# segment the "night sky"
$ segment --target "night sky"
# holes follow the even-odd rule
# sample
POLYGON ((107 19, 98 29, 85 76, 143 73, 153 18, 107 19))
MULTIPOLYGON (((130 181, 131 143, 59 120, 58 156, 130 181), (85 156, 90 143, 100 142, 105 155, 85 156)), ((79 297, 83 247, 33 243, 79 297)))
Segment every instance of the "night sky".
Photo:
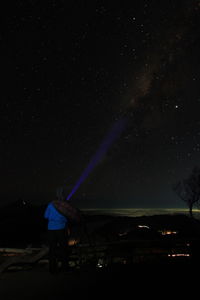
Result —
POLYGON ((94 1, 69 1, 59 0, 43 1, 26 0, 16 1, 1 10, 1 23, 0 30, 1 52, 0 151, 0 170, 1 174, 0 203, 7 203, 21 198, 32 203, 45 203, 55 198, 57 187, 65 186, 69 194, 112 126, 123 119, 127 120, 126 126, 80 187, 72 197, 75 204, 82 208, 108 207, 112 208, 127 207, 180 207, 185 205, 173 191, 172 187, 175 182, 189 176, 193 168, 200 165, 200 0, 180 0, 94 1))

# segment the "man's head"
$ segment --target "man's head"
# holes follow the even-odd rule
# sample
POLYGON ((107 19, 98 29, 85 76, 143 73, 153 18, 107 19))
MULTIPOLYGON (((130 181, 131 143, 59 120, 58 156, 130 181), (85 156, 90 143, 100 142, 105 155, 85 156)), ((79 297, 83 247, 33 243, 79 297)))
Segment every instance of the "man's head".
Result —
POLYGON ((67 197, 67 192, 64 187, 59 187, 58 189, 57 187, 56 194, 56 198, 60 201, 65 201, 67 197))

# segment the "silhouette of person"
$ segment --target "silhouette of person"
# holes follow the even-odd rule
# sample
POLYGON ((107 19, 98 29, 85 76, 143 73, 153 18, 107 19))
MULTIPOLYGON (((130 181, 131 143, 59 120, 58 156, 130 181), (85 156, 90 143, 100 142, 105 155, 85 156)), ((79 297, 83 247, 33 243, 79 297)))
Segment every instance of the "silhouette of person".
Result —
MULTIPOLYGON (((44 218, 48 220, 48 233, 47 238, 48 236, 49 250, 49 271, 52 273, 56 273, 58 270, 58 264, 60 258, 61 264, 61 270, 68 270, 69 266, 68 258, 69 254, 68 243, 68 221, 67 217, 60 213, 55 207, 52 202, 50 202, 45 209, 44 218)), ((57 190, 57 199, 61 201, 65 201, 64 189, 61 188, 57 190)))

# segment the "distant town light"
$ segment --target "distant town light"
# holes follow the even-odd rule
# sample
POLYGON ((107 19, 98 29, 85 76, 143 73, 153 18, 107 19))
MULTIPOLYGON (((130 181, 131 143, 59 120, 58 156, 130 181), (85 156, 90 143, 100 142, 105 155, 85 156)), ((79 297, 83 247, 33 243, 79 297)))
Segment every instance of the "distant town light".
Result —
POLYGON ((121 232, 117 235, 121 236, 124 236, 128 234, 128 232, 126 231, 125 232, 121 232))
POLYGON ((188 257, 191 255, 187 253, 177 253, 175 254, 168 254, 168 257, 188 257))
POLYGON ((79 241, 75 239, 69 239, 68 244, 69 246, 73 246, 77 244, 78 244, 79 241))
POLYGON ((138 225, 138 228, 146 228, 148 229, 151 228, 147 225, 138 225))
POLYGON ((178 231, 166 230, 160 230, 159 232, 163 235, 174 235, 178 233, 178 231))
POLYGON ((105 266, 104 261, 102 258, 99 258, 97 265, 98 268, 101 268, 105 266))

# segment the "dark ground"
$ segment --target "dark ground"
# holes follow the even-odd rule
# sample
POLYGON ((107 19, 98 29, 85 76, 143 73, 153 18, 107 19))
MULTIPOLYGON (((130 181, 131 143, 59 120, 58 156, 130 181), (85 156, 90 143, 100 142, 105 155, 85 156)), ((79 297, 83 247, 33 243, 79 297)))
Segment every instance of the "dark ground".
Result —
POLYGON ((38 299, 66 299, 69 297, 85 297, 93 299, 118 296, 123 298, 148 297, 170 297, 193 296, 198 288, 199 277, 198 275, 199 267, 184 265, 141 265, 131 266, 112 266, 114 267, 99 270, 85 269, 69 272, 64 274, 62 273, 55 275, 50 274, 45 267, 37 266, 31 269, 17 272, 8 272, 1 275, 0 280, 0 289, 1 299, 38 299))
MULTIPOLYGON (((83 242, 88 242, 88 235, 93 243, 116 243, 120 245, 127 241, 131 240, 131 244, 127 244, 126 249, 133 246, 139 249, 139 253, 144 250, 143 246, 137 246, 143 244, 149 252, 158 250, 158 254, 154 253, 153 257, 150 261, 145 259, 135 263, 131 262, 124 265, 120 263, 112 263, 102 268, 97 268, 96 265, 88 264, 84 264, 77 268, 73 268, 68 272, 55 274, 53 275, 49 273, 47 263, 42 264, 28 265, 20 271, 10 271, 8 270, 0 275, 0 296, 2 300, 11 299, 52 299, 67 299, 67 297, 85 297, 94 299, 98 298, 113 297, 119 296, 124 298, 147 297, 190 297, 195 295, 199 285, 200 258, 200 226, 198 220, 192 220, 186 216, 180 215, 173 216, 167 215, 163 216, 139 217, 135 218, 98 216, 85 216, 87 230, 82 232, 83 236, 83 242), (191 257, 172 260, 162 260, 158 259, 160 250, 164 246, 165 248, 190 242, 189 252, 191 257), (177 230, 179 234, 175 237, 161 237, 157 231, 163 228, 177 230), (137 231, 137 224, 145 224, 151 228, 137 231), (119 233, 127 233, 119 239, 119 233)), ((30 243, 34 245, 39 245, 44 242, 46 224, 43 219, 43 207, 34 208, 22 206, 15 202, 14 206, 1 210, 0 221, 1 247, 26 247, 30 243), (42 221, 40 222, 35 222, 36 219, 42 221)), ((108 249, 114 256, 122 254, 125 248, 120 246, 116 249, 115 246, 108 249)), ((74 224, 74 235, 81 233, 74 224)))

